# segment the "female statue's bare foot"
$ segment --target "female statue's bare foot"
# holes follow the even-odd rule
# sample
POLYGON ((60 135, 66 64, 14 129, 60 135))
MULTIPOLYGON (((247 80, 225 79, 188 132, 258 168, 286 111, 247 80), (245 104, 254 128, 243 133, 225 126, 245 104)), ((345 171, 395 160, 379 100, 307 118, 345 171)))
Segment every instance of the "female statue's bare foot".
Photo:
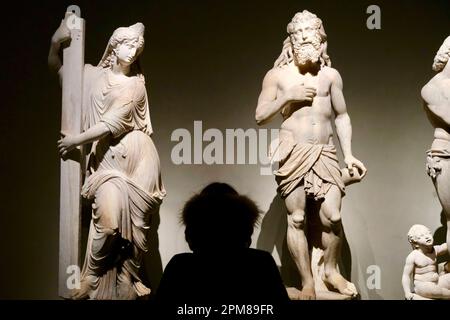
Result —
POLYGON ((339 272, 335 271, 329 275, 324 277, 323 282, 324 280, 325 284, 333 288, 341 293, 341 294, 350 296, 354 297, 358 295, 358 293, 354 284, 346 280, 339 272))
POLYGON ((139 297, 150 295, 151 291, 150 289, 145 286, 142 282, 138 281, 133 283, 133 286, 136 292, 139 297))
POLYGON ((81 280, 80 285, 80 289, 74 289, 73 292, 72 299, 77 300, 89 299, 89 294, 90 294, 94 287, 95 282, 97 279, 97 277, 92 275, 88 275, 81 280))

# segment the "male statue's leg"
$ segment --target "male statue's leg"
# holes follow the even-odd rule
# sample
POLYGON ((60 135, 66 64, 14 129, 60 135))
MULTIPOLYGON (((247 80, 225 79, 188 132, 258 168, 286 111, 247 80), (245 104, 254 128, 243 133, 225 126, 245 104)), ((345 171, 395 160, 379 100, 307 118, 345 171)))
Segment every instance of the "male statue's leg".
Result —
POLYGON ((288 224, 287 229, 287 242, 288 248, 300 274, 302 285, 301 293, 299 299, 304 300, 315 299, 314 283, 311 269, 308 245, 305 233, 305 217, 306 197, 303 186, 297 186, 285 199, 285 201, 288 213, 287 220, 288 224))
POLYGON ((439 277, 438 286, 445 289, 450 293, 450 273, 445 273, 439 277))
POLYGON ((440 159, 439 163, 442 169, 441 170, 434 181, 434 183, 439 199, 443 209, 446 216, 447 224, 447 229, 446 242, 450 251, 450 160, 446 159, 440 159))
POLYGON ((438 284, 431 282, 425 282, 415 281, 414 286, 415 293, 423 297, 425 297, 431 299, 442 299, 449 300, 450 298, 450 290, 439 285, 440 284, 442 285, 441 280, 438 284))
POLYGON ((333 185, 327 193, 324 200, 321 205, 320 212, 320 218, 322 225, 322 244, 324 248, 324 282, 337 290, 342 294, 350 296, 356 296, 357 292, 356 287, 342 276, 338 270, 338 259, 340 256, 343 233, 340 213, 342 196, 339 188, 333 185))

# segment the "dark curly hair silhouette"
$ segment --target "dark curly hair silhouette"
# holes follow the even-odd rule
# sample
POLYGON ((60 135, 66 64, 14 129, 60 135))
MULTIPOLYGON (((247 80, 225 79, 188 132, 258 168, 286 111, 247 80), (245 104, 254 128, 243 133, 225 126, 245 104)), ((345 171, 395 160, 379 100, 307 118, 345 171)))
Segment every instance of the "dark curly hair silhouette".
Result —
POLYGON ((185 237, 192 251, 215 250, 227 250, 241 248, 248 248, 251 243, 251 237, 254 227, 258 220, 259 216, 259 211, 254 202, 245 196, 239 195, 236 190, 229 185, 224 183, 212 183, 206 187, 198 194, 192 197, 185 205, 183 209, 181 219, 185 226, 185 237))
POLYGON ((248 302, 278 304, 288 301, 288 297, 275 262, 268 252, 249 248, 254 227, 258 221, 259 211, 254 202, 245 196, 239 195, 237 191, 229 185, 224 183, 212 183, 186 202, 181 214, 181 220, 185 225, 185 237, 193 253, 183 253, 175 255, 166 267, 155 297, 159 305, 165 305, 169 304, 168 311, 180 305, 188 303, 218 303, 232 302, 250 303, 248 302))

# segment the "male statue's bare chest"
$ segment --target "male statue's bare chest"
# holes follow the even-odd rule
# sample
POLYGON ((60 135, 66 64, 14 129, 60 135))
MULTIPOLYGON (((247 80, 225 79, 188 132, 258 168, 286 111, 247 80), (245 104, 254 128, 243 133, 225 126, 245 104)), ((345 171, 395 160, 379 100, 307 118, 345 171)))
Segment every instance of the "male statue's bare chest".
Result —
MULTIPOLYGON (((287 72, 280 82, 280 91, 285 92, 300 85, 307 87, 317 90, 312 102, 291 102, 284 107, 281 112, 285 120, 290 118, 290 121, 297 121, 306 118, 320 116, 320 119, 329 118, 332 113, 330 99, 330 80, 321 70, 317 75, 308 74, 310 73, 302 74, 298 72, 287 72)), ((316 124, 319 122, 319 118, 315 119, 316 124)))
POLYGON ((309 73, 303 74, 297 71, 295 72, 289 69, 282 77, 280 82, 279 91, 285 92, 294 86, 300 85, 304 85, 306 87, 313 87, 316 91, 316 97, 326 97, 329 95, 330 87, 330 80, 323 71, 319 71, 318 74, 314 75, 309 73))

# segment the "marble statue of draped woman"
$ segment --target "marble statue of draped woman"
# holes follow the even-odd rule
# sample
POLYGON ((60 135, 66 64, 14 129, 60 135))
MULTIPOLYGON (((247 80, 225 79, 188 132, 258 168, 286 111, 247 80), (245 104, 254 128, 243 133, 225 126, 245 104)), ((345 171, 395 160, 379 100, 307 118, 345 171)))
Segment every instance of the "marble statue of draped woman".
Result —
POLYGON ((91 147, 87 159, 86 177, 81 193, 84 198, 92 200, 92 216, 85 259, 81 275, 81 288, 74 294, 74 298, 107 299, 132 299, 149 294, 150 290, 140 281, 139 272, 143 253, 147 251, 146 235, 150 225, 150 217, 159 207, 166 193, 161 178, 159 157, 151 137, 152 133, 145 80, 140 68, 138 57, 142 51, 144 27, 140 22, 128 28, 118 28, 113 34, 103 57, 98 66, 86 65, 84 70, 83 95, 84 112, 83 121, 84 132, 77 136, 64 136, 59 143, 61 156, 77 146, 85 144, 91 147))

